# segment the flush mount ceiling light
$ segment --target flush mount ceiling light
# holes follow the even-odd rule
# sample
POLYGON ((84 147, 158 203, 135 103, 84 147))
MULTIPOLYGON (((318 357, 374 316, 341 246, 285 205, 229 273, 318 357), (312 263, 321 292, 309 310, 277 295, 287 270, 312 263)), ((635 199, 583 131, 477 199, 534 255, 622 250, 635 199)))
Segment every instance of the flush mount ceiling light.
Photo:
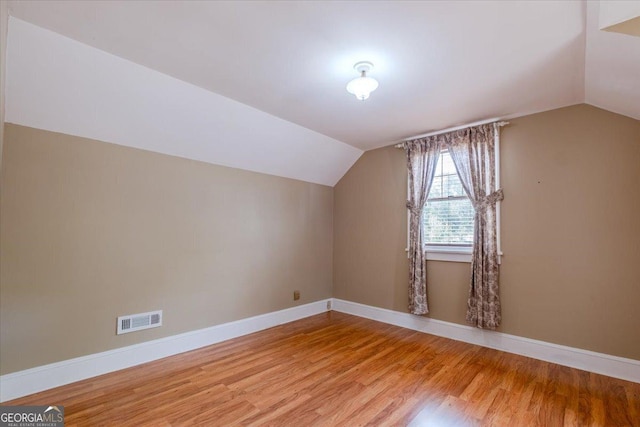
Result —
POLYGON ((370 93, 374 91, 378 86, 378 81, 365 74, 373 69, 373 65, 371 62, 363 61, 364 62, 359 62, 354 65, 354 69, 360 73, 360 77, 354 79, 349 82, 346 88, 348 92, 355 95, 357 99, 364 101, 369 97, 370 93))

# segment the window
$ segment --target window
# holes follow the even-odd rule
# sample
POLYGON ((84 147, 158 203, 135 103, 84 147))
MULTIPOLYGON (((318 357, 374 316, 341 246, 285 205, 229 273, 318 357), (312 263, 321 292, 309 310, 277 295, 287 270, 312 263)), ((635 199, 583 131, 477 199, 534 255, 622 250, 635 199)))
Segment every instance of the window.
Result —
POLYGON ((439 157, 434 178, 425 208, 423 218, 425 229, 425 241, 427 246, 458 247, 471 247, 473 243, 474 215, 473 207, 463 188, 450 155, 447 151, 443 151, 439 157))
POLYGON ((439 157, 433 181, 423 215, 427 256, 427 260, 436 260, 466 262, 470 262, 473 242, 474 224, 474 209, 463 188, 450 155, 447 150, 443 150, 439 157))
MULTIPOLYGON (((425 245, 427 260, 465 262, 471 262, 474 232, 474 209, 463 188, 448 150, 441 151, 423 215, 423 225, 425 245)), ((498 255, 500 263, 502 254, 500 246, 500 221, 501 215, 500 202, 497 203, 496 210, 498 255)), ((497 187, 500 182, 500 163, 499 138, 496 142, 496 174, 495 178, 497 187)), ((407 249, 409 246, 409 231, 407 227, 407 249)), ((408 221, 411 213, 407 212, 408 221)), ((409 190, 407 186, 407 194, 409 190)))

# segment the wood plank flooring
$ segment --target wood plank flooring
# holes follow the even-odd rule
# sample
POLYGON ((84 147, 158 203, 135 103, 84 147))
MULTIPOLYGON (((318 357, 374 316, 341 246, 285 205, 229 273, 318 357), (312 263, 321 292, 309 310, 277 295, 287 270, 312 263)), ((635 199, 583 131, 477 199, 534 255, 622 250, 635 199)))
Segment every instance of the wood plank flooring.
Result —
POLYGON ((329 312, 201 349, 28 396, 4 404, 56 404, 65 406, 66 426, 297 426, 564 426, 640 426, 640 385, 532 359, 433 336, 336 312, 329 312))

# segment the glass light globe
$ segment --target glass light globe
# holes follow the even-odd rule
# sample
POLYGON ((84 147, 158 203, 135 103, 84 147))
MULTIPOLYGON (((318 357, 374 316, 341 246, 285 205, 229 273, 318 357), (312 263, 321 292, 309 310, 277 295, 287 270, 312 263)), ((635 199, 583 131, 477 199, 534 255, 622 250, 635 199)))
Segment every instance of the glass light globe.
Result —
POLYGON ((348 92, 354 94, 358 100, 365 100, 369 97, 371 92, 375 90, 379 85, 378 81, 370 77, 367 77, 363 72, 363 76, 353 79, 348 83, 346 88, 348 92))

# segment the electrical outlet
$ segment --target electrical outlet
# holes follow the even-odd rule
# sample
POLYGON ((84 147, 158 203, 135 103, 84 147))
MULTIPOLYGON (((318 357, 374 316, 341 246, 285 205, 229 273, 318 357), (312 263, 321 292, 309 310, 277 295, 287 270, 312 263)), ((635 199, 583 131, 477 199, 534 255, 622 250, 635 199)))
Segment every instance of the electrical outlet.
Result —
POLYGON ((300 291, 296 290, 297 291, 294 291, 293 295, 293 299, 296 300, 296 301, 300 299, 300 291))

